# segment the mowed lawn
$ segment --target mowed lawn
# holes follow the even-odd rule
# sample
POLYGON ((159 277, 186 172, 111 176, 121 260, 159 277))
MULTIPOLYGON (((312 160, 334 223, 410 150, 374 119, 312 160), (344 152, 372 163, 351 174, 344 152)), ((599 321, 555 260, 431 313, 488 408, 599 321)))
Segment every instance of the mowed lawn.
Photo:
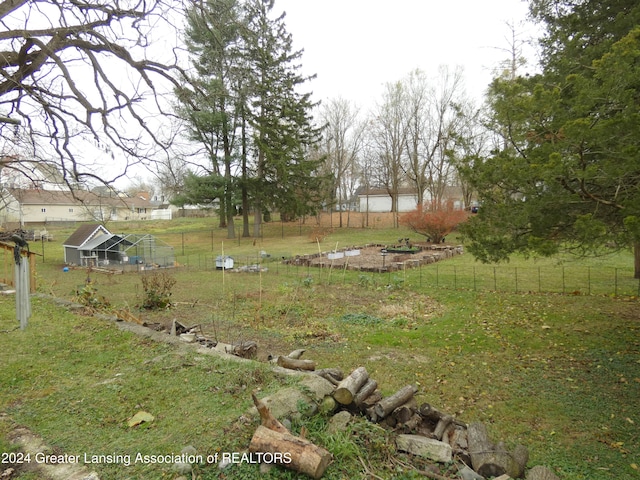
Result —
MULTIPOLYGON (((185 235, 185 255, 230 255, 258 258, 260 250, 270 253, 261 274, 241 274, 217 271, 210 264, 193 262, 172 270, 174 308, 157 312, 139 311, 143 293, 139 274, 111 275, 91 272, 90 279, 105 309, 127 309, 146 321, 168 325, 174 317, 188 324, 200 324, 208 335, 225 342, 256 340, 260 359, 303 347, 320 368, 337 366, 346 372, 364 365, 386 395, 410 383, 419 386, 418 399, 457 416, 461 421, 485 421, 493 439, 511 446, 520 443, 530 448, 530 466, 544 464, 564 479, 634 479, 640 474, 640 442, 637 425, 640 420, 640 310, 628 272, 632 256, 619 254, 595 261, 514 259, 505 269, 557 269, 554 279, 561 287, 564 274, 565 292, 546 293, 528 273, 531 288, 493 290, 491 275, 486 286, 463 273, 485 268, 466 255, 418 270, 387 274, 284 268, 279 257, 368 243, 390 243, 412 234, 399 230, 328 229, 322 243, 311 241, 312 226, 271 224, 259 240, 223 238, 226 233, 205 224, 182 222, 177 227, 162 223, 134 225, 173 242, 179 261, 185 235), (592 279, 604 269, 619 269, 616 277, 630 285, 623 295, 569 288, 568 267, 587 268, 592 279), (455 267, 456 277, 452 282, 444 276, 455 267)), ((7 440, 14 425, 23 425, 42 436, 55 452, 72 454, 141 453, 154 455, 174 453, 191 444, 202 454, 246 449, 255 425, 236 422, 251 404, 251 391, 266 395, 293 381, 273 375, 267 362, 230 362, 120 330, 117 323, 71 311, 53 301, 57 298, 73 299, 88 279, 86 270, 62 271, 60 245, 69 231, 61 231, 44 247, 45 258, 37 257, 39 296, 33 299, 33 314, 25 331, 15 330, 13 297, 0 296, 0 370, 3 452, 13 448, 7 440), (127 420, 140 410, 154 414, 154 421, 141 427, 128 427, 127 420)), ((311 438, 334 453, 334 460, 324 478, 367 478, 361 459, 367 459, 367 468, 381 478, 413 478, 408 461, 394 462, 387 451, 385 434, 376 427, 358 424, 351 434, 338 437, 326 435, 326 419, 305 419, 311 438)), ((104 479, 177 477, 170 464, 127 465, 90 465, 104 479)), ((198 465, 197 478, 256 478, 256 465, 235 466, 221 473, 216 465, 198 465)), ((283 470, 275 469, 270 478, 293 478, 283 470)), ((35 473, 24 472, 19 478, 38 478, 35 473)))

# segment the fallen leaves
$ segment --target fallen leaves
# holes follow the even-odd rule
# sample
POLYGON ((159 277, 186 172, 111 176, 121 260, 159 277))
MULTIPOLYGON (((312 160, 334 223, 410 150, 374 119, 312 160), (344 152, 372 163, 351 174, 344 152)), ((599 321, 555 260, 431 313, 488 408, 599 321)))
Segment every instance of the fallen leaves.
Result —
POLYGON ((132 417, 127 422, 129 427, 137 426, 143 423, 149 423, 153 421, 155 417, 151 414, 147 412, 143 411, 139 411, 132 417))

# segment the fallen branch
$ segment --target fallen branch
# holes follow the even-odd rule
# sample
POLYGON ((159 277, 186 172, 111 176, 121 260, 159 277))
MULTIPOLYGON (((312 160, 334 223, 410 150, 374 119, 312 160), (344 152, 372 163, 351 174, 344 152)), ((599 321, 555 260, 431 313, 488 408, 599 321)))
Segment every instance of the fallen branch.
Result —
POLYGON ((252 397, 254 404, 256 407, 261 419, 261 424, 265 427, 271 430, 277 431, 283 433, 289 433, 289 430, 280 422, 273 416, 267 406, 252 393, 252 397))

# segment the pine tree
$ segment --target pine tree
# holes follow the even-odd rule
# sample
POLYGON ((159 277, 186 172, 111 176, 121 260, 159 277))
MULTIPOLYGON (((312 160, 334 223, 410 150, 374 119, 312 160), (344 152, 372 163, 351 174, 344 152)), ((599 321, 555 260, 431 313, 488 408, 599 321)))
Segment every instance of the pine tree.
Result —
POLYGON ((635 246, 635 277, 640 278, 640 122, 640 29, 636 27, 640 19, 640 6, 635 2, 624 0, 588 0, 581 2, 531 0, 531 13, 547 25, 547 34, 543 39, 543 72, 535 77, 499 78, 492 83, 490 98, 495 129, 503 138, 503 146, 489 158, 475 166, 471 178, 483 201, 481 212, 464 227, 471 240, 470 251, 484 261, 504 259, 512 252, 551 255, 562 249, 585 255, 602 252, 604 245, 635 246))
MULTIPOLYGON (((254 236, 259 236, 262 217, 273 209, 279 210, 283 219, 290 219, 313 212, 321 202, 317 195, 322 178, 317 172, 322 159, 312 159, 308 152, 320 139, 320 131, 313 126, 311 112, 315 105, 310 101, 310 93, 299 93, 307 78, 298 73, 302 51, 293 51, 291 35, 285 29, 284 14, 272 19, 273 1, 251 0, 209 0, 195 3, 188 15, 187 42, 197 74, 196 88, 179 92, 179 98, 199 106, 197 110, 182 108, 183 116, 189 120, 191 138, 204 145, 212 161, 211 175, 222 175, 225 180, 219 196, 225 209, 230 238, 233 231, 233 216, 236 198, 241 198, 243 214, 243 236, 248 236, 248 213, 250 202, 255 211, 254 236)), ((204 185, 221 184, 205 180, 204 185)))
POLYGON ((192 3, 187 13, 186 41, 195 70, 195 75, 191 82, 192 88, 183 88, 178 93, 178 99, 184 103, 177 110, 188 122, 190 139, 200 144, 210 159, 211 167, 208 175, 214 178, 202 182, 206 185, 218 185, 217 189, 206 196, 216 198, 220 201, 220 227, 227 226, 227 238, 235 238, 233 218, 235 211, 233 170, 237 159, 237 138, 239 130, 239 97, 237 90, 242 78, 241 22, 237 0, 206 0, 192 3), (194 110, 191 105, 198 105, 194 110))
POLYGON ((309 159, 309 148, 319 141, 320 131, 313 126, 311 112, 314 106, 310 99, 310 93, 300 93, 300 87, 311 78, 302 76, 299 72, 302 51, 293 51, 291 35, 286 31, 283 14, 275 18, 270 18, 274 3, 272 0, 251 0, 246 4, 247 29, 246 34, 247 62, 251 71, 249 91, 251 111, 249 115, 255 158, 252 196, 255 210, 254 235, 258 237, 263 214, 274 207, 287 219, 313 212, 319 202, 314 193, 319 191, 321 179, 317 174, 320 161, 309 159))

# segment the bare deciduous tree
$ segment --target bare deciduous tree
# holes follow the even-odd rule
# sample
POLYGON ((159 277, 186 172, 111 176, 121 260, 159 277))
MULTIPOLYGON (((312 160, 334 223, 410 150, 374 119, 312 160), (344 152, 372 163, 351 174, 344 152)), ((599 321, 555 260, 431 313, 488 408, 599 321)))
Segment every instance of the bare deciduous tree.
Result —
POLYGON ((382 101, 377 107, 372 120, 370 132, 372 144, 375 150, 374 165, 374 177, 373 181, 386 190, 391 199, 391 211, 395 213, 394 218, 394 226, 397 226, 398 198, 402 184, 405 179, 405 168, 403 164, 406 143, 407 127, 407 119, 405 114, 406 96, 405 88, 402 82, 386 83, 382 101))
POLYGON ((450 160, 450 152, 454 149, 461 122, 457 108, 460 104, 467 102, 464 98, 463 71, 459 67, 452 70, 444 66, 439 69, 439 76, 435 79, 430 103, 427 123, 428 127, 428 134, 424 137, 426 157, 426 184, 432 203, 441 204, 445 198, 446 187, 454 181, 455 170, 450 160))
POLYGON ((166 115, 162 95, 176 85, 181 74, 177 56, 167 39, 176 38, 171 20, 175 18, 181 1, 170 0, 0 0, 0 21, 3 27, 0 33, 0 168, 15 169, 28 176, 36 163, 48 162, 57 167, 69 187, 88 182, 109 183, 124 175, 133 164, 152 161, 166 146, 159 116, 166 115), (106 160, 102 165, 99 156, 106 160))
POLYGON ((357 171, 358 163, 358 158, 363 147, 365 124, 358 119, 359 110, 348 101, 342 98, 333 98, 323 105, 320 114, 321 123, 325 124, 323 149, 326 156, 325 165, 333 179, 333 197, 338 203, 340 214, 339 227, 343 226, 343 206, 354 195, 358 179, 357 171))

